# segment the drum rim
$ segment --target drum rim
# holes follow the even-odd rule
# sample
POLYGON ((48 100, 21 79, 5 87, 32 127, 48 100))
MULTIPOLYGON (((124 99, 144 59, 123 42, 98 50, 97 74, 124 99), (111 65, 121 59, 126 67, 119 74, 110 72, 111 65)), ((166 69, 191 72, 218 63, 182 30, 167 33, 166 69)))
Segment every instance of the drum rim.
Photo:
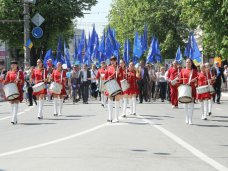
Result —
POLYGON ((181 96, 183 97, 179 97, 178 100, 180 103, 191 103, 193 99, 192 97, 186 96, 181 96), (189 102, 185 102, 181 101, 182 98, 186 98, 192 100, 189 102))
POLYGON ((117 90, 117 91, 112 93, 110 96, 114 97, 122 92, 121 90, 117 90))
POLYGON ((5 98, 9 101, 11 101, 19 97, 21 95, 18 93, 14 93, 16 94, 12 94, 9 96, 5 98), (13 99, 9 99, 9 97, 14 96, 16 95, 18 96, 13 99))
POLYGON ((105 80, 104 83, 105 85, 106 83, 107 82, 115 79, 116 81, 116 78, 112 78, 107 80, 105 80))

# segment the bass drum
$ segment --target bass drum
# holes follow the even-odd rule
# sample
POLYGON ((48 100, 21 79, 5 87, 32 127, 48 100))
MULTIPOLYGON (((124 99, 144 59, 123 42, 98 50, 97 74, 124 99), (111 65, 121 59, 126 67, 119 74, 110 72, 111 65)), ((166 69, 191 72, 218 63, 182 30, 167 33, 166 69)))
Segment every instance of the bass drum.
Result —
POLYGON ((178 101, 181 103, 191 103, 192 101, 192 90, 191 86, 187 85, 183 85, 183 84, 179 86, 178 89, 178 101))
POLYGON ((14 83, 9 83, 5 85, 4 85, 3 89, 5 93, 6 99, 9 101, 13 100, 19 97, 20 96, 17 85, 14 83))
POLYGON ((113 97, 121 93, 121 89, 118 83, 115 78, 108 80, 104 82, 104 84, 108 93, 109 93, 109 95, 113 97))

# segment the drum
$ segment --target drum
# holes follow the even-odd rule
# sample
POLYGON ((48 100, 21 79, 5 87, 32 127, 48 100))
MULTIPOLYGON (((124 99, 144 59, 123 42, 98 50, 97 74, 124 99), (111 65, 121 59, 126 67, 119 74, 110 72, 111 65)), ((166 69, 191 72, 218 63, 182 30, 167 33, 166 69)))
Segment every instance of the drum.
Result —
POLYGON ((178 89, 178 101, 182 103, 191 103, 192 101, 192 90, 191 86, 187 85, 183 85, 183 84, 179 86, 178 89))
POLYGON ((6 99, 10 101, 11 100, 13 100, 19 97, 20 96, 17 85, 14 83, 9 83, 5 85, 4 85, 3 89, 5 93, 6 99))
POLYGON ((121 89, 118 83, 115 78, 108 80, 104 82, 104 84, 110 96, 114 97, 115 96, 121 93, 121 89))
POLYGON ((197 95, 198 94, 208 93, 210 90, 209 91, 209 86, 207 85, 203 86, 200 86, 196 88, 197 95))
POLYGON ((125 90, 129 89, 130 86, 127 80, 125 79, 124 79, 120 81, 121 85, 122 91, 127 91, 125 90))
POLYGON ((171 80, 171 84, 172 86, 176 85, 178 81, 178 77, 174 78, 176 79, 171 80))
POLYGON ((45 85, 44 82, 41 82, 37 84, 32 87, 33 88, 33 92, 36 92, 34 93, 38 92, 43 91, 41 90, 45 89, 45 85))
POLYGON ((49 90, 50 92, 56 94, 60 94, 62 89, 62 85, 56 82, 52 82, 50 85, 49 90))
POLYGON ((213 86, 211 85, 209 85, 209 90, 210 94, 214 94, 215 92, 215 90, 213 86))

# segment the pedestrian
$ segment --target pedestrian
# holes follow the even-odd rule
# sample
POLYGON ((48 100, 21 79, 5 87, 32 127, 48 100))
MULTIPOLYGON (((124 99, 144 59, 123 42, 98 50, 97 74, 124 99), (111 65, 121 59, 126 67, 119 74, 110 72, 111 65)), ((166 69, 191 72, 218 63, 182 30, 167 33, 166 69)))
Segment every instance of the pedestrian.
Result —
POLYGON ((43 108, 45 95, 47 94, 46 86, 45 85, 47 81, 47 70, 43 67, 43 63, 41 59, 38 59, 37 62, 37 67, 33 69, 30 80, 30 82, 36 83, 35 84, 33 91, 33 95, 37 97, 36 98, 38 101, 38 111, 37 118, 39 119, 43 119, 43 108))
MULTIPOLYGON (((23 101, 23 90, 22 90, 24 83, 24 76, 22 71, 19 71, 18 64, 18 62, 16 61, 11 61, 11 67, 10 71, 7 72, 5 79, 4 80, 1 76, 0 81, 1 82, 3 82, 5 86, 10 83, 16 84, 15 88, 16 87, 18 89, 19 95, 18 97, 10 99, 10 101, 8 98, 9 103, 11 103, 12 111, 12 116, 11 123, 13 124, 17 124, 18 120, 17 121, 18 109, 19 103, 23 101)), ((8 87, 7 87, 9 92, 13 91, 13 90, 10 86, 8 87)))
POLYGON ((166 98, 167 84, 165 71, 165 67, 161 67, 160 70, 161 71, 156 73, 158 74, 156 76, 158 80, 158 84, 160 91, 160 97, 162 102, 164 102, 164 101, 166 98))
POLYGON ((88 104, 89 91, 89 87, 91 83, 91 73, 89 69, 88 69, 86 64, 83 64, 83 66, 81 72, 81 82, 82 80, 81 86, 82 94, 83 104, 88 104))
POLYGON ((66 95, 66 88, 65 90, 66 84, 66 71, 63 70, 61 62, 58 62, 57 65, 56 69, 52 71, 51 80, 54 82, 50 83, 54 85, 53 88, 55 89, 52 89, 52 85, 50 85, 50 90, 53 96, 54 100, 54 116, 61 116, 62 114, 63 100, 66 95), (58 92, 54 91, 52 91, 56 89, 60 89, 61 91, 58 92), (57 111, 57 103, 59 107, 57 111))
POLYGON ((73 104, 77 103, 79 100, 79 94, 81 82, 81 79, 79 67, 78 65, 74 65, 73 68, 72 72, 71 73, 71 82, 72 90, 73 104))
POLYGON ((186 117, 186 121, 185 119, 186 124, 192 125, 192 121, 194 106, 194 100, 196 97, 196 92, 197 76, 198 76, 197 69, 192 60, 188 58, 186 61, 186 68, 182 69, 180 73, 180 84, 189 85, 191 89, 191 91, 192 101, 189 103, 184 103, 184 109, 186 117))
POLYGON ((139 89, 138 87, 137 80, 139 80, 139 77, 137 77, 136 70, 133 62, 130 62, 129 64, 129 68, 127 70, 126 75, 125 77, 129 85, 129 88, 125 91, 123 93, 123 110, 122 117, 126 117, 127 100, 129 100, 130 110, 130 114, 132 115, 136 115, 136 97, 139 93, 139 89))
POLYGON ((98 71, 95 64, 92 64, 92 67, 90 71, 91 71, 90 76, 91 74, 91 97, 93 97, 96 101, 98 94, 98 90, 96 76, 98 72, 98 71))

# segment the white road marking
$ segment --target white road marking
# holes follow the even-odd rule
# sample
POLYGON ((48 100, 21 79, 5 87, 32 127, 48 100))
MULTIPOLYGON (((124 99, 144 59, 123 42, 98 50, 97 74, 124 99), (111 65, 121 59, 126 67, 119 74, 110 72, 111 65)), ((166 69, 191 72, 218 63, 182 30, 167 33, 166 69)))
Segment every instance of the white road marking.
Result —
MULTIPOLYGON (((35 107, 30 107, 26 109, 22 112, 19 112, 18 115, 20 115, 31 110, 31 109, 35 107)), ((11 116, 6 116, 8 117, 0 118, 0 121, 5 120, 11 118, 11 116)))
POLYGON ((220 111, 224 109, 219 108, 215 108, 216 110, 220 110, 220 111))
POLYGON ((30 147, 23 148, 16 150, 3 153, 0 153, 0 157, 8 156, 11 155, 16 154, 18 153, 27 151, 35 149, 46 146, 54 144, 65 141, 71 139, 72 139, 79 136, 84 135, 97 130, 102 128, 106 126, 108 126, 108 124, 106 123, 99 125, 89 129, 72 135, 58 139, 44 143, 39 144, 32 146, 28 146, 30 147))
POLYGON ((192 146, 174 134, 173 133, 158 125, 156 125, 151 121, 143 117, 138 115, 138 117, 143 119, 143 120, 151 125, 160 131, 167 136, 180 145, 184 148, 189 151, 194 155, 205 162, 210 165, 214 168, 220 171, 228 171, 228 168, 222 165, 205 154, 192 146))

